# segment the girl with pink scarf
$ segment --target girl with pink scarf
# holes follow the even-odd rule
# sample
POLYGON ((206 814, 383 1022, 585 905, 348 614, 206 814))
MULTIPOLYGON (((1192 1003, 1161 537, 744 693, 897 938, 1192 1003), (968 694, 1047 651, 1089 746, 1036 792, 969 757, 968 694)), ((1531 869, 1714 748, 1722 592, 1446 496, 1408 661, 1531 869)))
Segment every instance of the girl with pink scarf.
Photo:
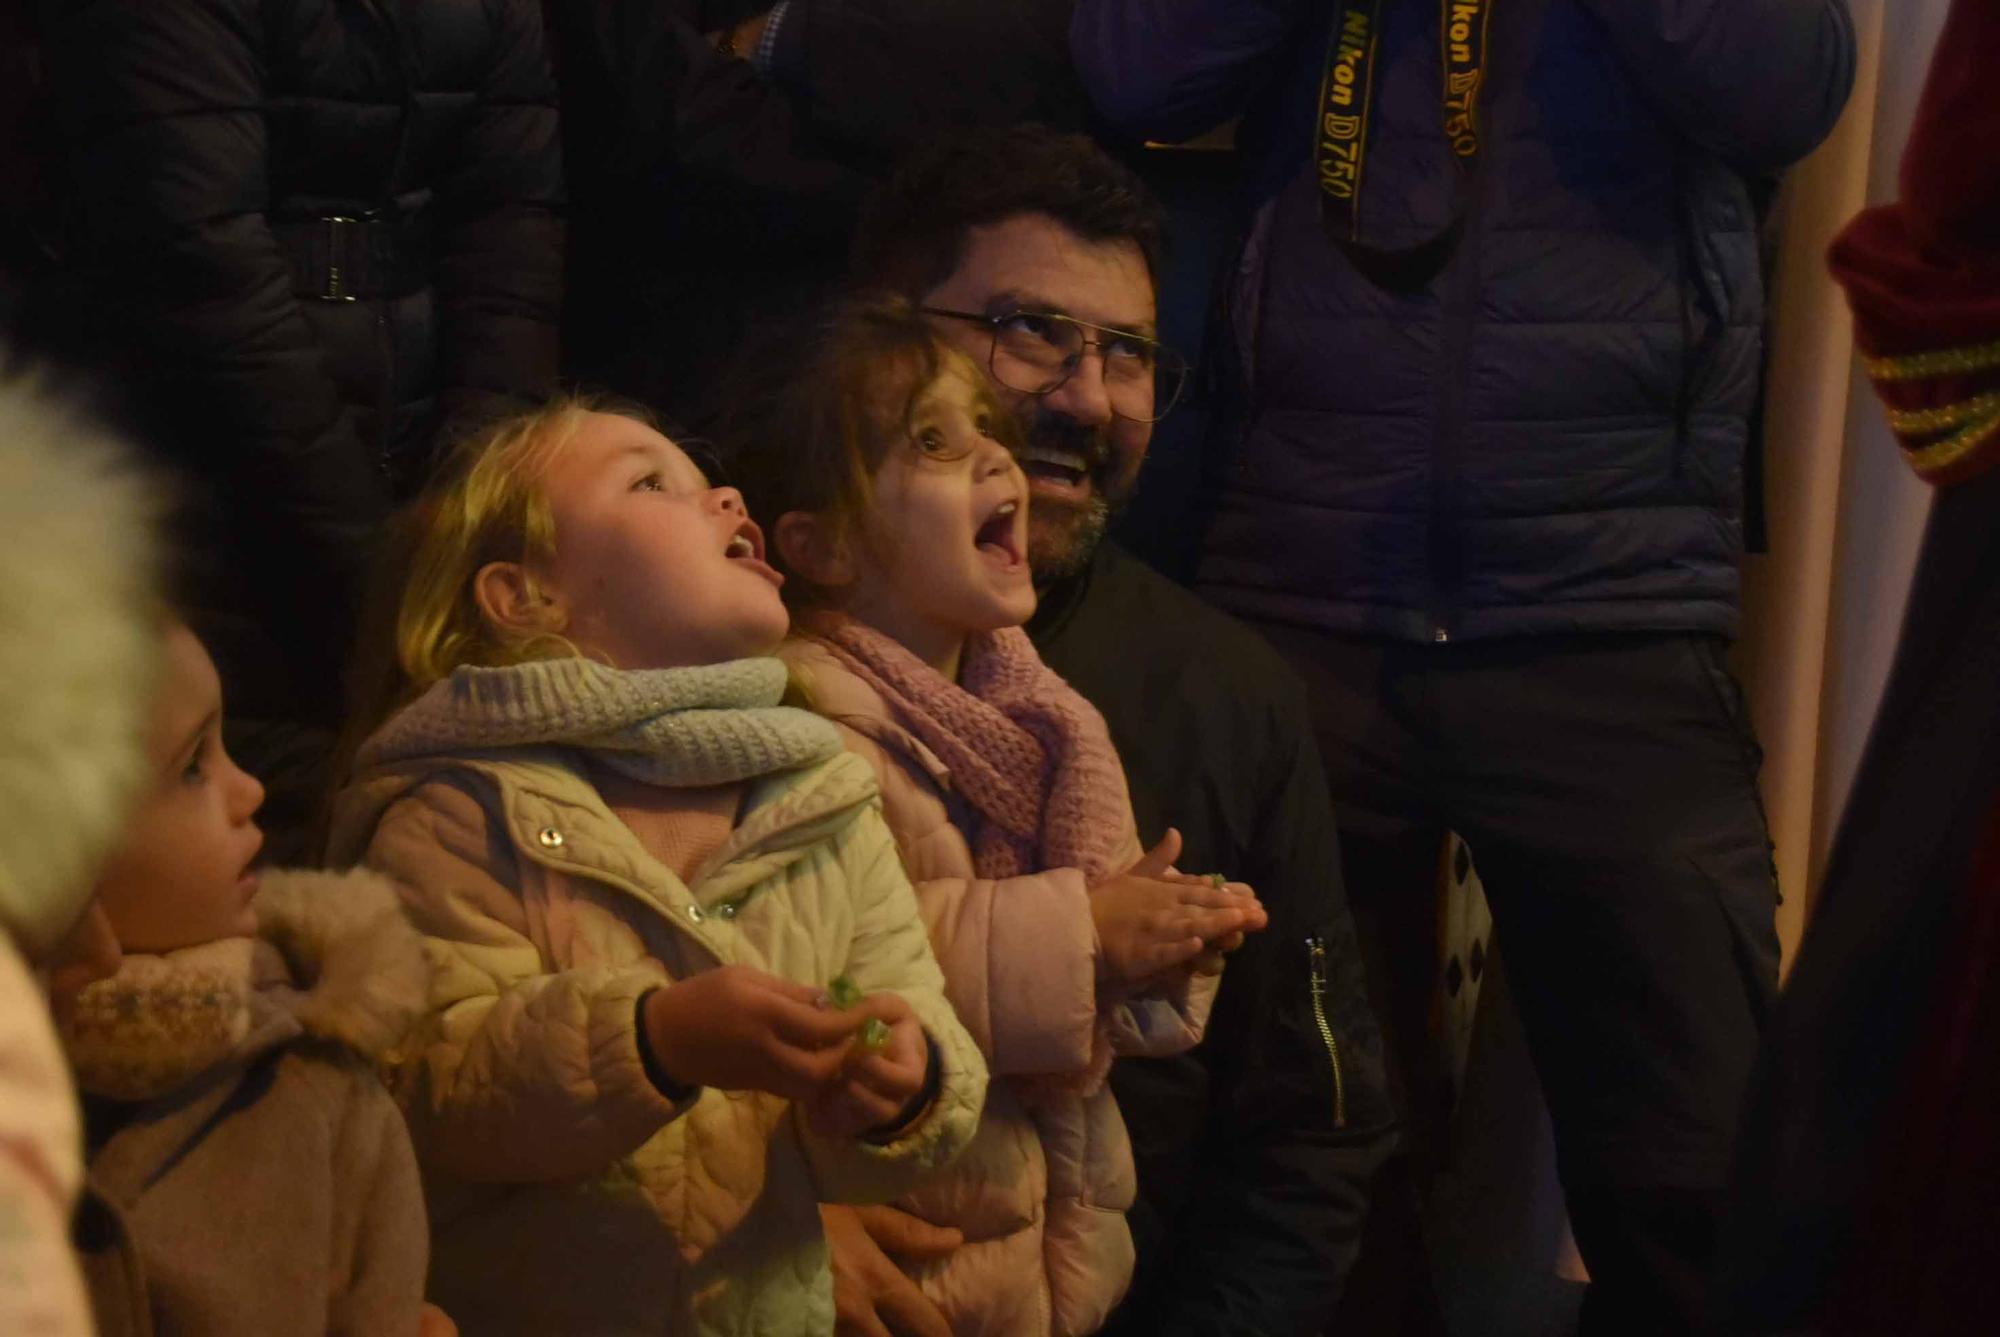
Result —
POLYGON ((1134 1258, 1124 1215, 1135 1190, 1129 1141, 1105 1078, 1113 1055, 1178 1053, 1199 1041, 1223 954, 1265 921, 1250 888, 1175 871, 1178 835, 1141 851, 1121 766, 1100 714, 1042 663, 1021 626, 1036 608, 1026 553, 1028 488, 1011 450, 1012 425, 975 365, 940 341, 909 306, 887 301, 851 304, 828 317, 801 347, 767 360, 773 383, 740 395, 729 431, 754 508, 775 519, 775 551, 799 614, 784 655, 803 703, 831 720, 878 772, 887 819, 915 887, 952 1004, 988 1059, 993 1079, 981 1128, 959 1163, 891 1209, 826 1209, 841 1317, 867 1330, 879 1310, 914 1331, 1033 1336, 1096 1332, 1125 1291, 1134 1258), (888 1268, 882 1247, 897 1255, 908 1282, 888 1268))

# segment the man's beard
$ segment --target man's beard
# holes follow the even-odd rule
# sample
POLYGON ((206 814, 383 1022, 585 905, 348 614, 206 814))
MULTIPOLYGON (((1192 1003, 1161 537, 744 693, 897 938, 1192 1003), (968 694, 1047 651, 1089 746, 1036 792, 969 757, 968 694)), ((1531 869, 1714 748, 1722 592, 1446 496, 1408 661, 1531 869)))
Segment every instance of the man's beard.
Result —
POLYGON ((1105 430, 1086 426, 1071 418, 1038 406, 1031 420, 1022 425, 1029 444, 1073 453, 1084 460, 1092 494, 1082 502, 1053 501, 1039 494, 1031 500, 1029 514, 1029 557, 1033 581, 1038 587, 1075 576, 1087 566, 1104 537, 1110 522, 1129 497, 1130 487, 1118 475, 1118 459, 1105 430))

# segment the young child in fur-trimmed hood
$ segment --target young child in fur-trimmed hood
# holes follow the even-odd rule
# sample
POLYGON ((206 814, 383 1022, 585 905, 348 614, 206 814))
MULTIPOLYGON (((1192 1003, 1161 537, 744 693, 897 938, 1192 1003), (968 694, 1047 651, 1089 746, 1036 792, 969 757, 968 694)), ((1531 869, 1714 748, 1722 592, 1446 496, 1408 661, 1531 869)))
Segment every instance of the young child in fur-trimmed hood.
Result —
POLYGON ((223 751, 218 675, 198 639, 177 622, 163 630, 163 671, 145 741, 150 777, 97 886, 97 902, 123 955, 116 973, 85 986, 62 1012, 60 1029, 84 1099, 90 1209, 80 1219, 79 1242, 100 1334, 201 1333, 209 1337, 320 1333, 449 1334, 452 1325, 422 1303, 428 1236, 416 1164, 400 1113, 375 1073, 420 1013, 428 975, 419 940, 389 885, 366 873, 251 872, 262 838, 254 819, 264 789, 223 751))

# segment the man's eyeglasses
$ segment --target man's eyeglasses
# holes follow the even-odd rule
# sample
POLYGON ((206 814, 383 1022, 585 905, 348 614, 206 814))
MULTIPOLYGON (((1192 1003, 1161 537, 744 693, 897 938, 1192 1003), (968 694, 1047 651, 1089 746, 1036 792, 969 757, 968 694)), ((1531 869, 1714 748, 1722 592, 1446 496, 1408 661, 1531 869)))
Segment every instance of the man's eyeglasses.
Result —
POLYGON ((1094 347, 1100 352, 1103 379, 1112 413, 1132 421, 1152 423, 1164 418, 1178 400, 1188 377, 1189 365, 1184 358, 1150 338, 1053 313, 1021 311, 992 315, 925 306, 918 309, 926 314, 985 326, 991 339, 987 364, 995 381, 1016 392, 1038 396, 1055 392, 1075 374, 1087 349, 1094 347))

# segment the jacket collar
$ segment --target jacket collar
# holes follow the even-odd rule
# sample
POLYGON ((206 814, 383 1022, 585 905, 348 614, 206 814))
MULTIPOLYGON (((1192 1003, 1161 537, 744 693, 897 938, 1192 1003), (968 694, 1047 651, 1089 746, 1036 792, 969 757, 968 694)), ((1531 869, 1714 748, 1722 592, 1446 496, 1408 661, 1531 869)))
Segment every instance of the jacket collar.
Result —
POLYGON ((372 1059, 384 1057, 411 1031, 424 1005, 428 974, 419 940, 388 883, 370 873, 270 872, 263 874, 255 902, 259 936, 224 939, 165 954, 128 956, 115 975, 86 987, 64 1024, 64 1040, 83 1091, 121 1101, 147 1101, 171 1094, 218 1067, 234 1070, 303 1034, 338 1044, 372 1059))
POLYGON ((1038 648, 1057 636, 1087 600, 1100 568, 1113 562, 1121 555, 1110 538, 1101 540, 1081 571, 1073 576, 1037 588, 1038 599, 1036 611, 1025 625, 1025 630, 1038 648))
POLYGON ((345 857, 354 857, 383 810, 417 786, 451 772, 470 772, 490 783, 508 839, 522 857, 548 869, 604 883, 644 903, 726 959, 716 943, 688 925, 690 904, 706 911, 738 899, 753 886, 807 855, 879 797, 873 773, 863 760, 845 752, 811 766, 764 777, 751 783, 742 820, 689 884, 649 854, 629 827, 607 806, 588 777, 581 756, 571 748, 529 747, 417 759, 378 767, 357 779, 358 788, 343 796, 336 821, 345 857))

